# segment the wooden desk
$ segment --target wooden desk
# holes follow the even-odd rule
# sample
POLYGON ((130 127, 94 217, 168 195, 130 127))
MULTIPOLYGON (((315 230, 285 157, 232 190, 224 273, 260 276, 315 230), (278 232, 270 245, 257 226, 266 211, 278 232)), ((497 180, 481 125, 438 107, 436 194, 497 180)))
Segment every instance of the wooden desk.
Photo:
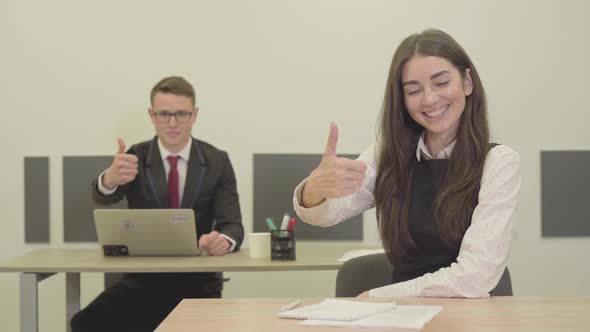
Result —
MULTIPOLYGON (((400 304, 423 305, 441 305, 445 308, 420 331, 427 332, 456 332, 460 331, 495 332, 539 332, 574 331, 585 332, 590 331, 590 297, 494 297, 485 299, 402 298, 396 299, 363 299, 377 302, 394 301, 400 304)), ((159 332, 210 331, 230 331, 251 332, 279 331, 283 332, 300 331, 304 332, 353 330, 299 326, 299 320, 279 319, 276 315, 282 305, 289 303, 292 299, 184 299, 155 330, 159 332)), ((305 299, 301 305, 318 303, 322 299, 305 299)), ((379 329, 363 329, 363 331, 392 331, 379 329)))
POLYGON ((346 251, 363 248, 353 247, 307 246, 298 245, 297 250, 297 260, 283 262, 279 261, 261 260, 250 259, 247 249, 221 257, 105 257, 99 249, 82 249, 56 248, 39 249, 24 255, 16 257, 0 263, 0 272, 20 272, 20 320, 21 332, 38 331, 38 283, 48 277, 61 272, 66 273, 66 318, 68 322, 74 314, 80 310, 80 272, 113 272, 117 273, 128 272, 163 272, 167 273, 182 272, 240 272, 333 270, 338 269, 342 263, 336 262, 346 251))

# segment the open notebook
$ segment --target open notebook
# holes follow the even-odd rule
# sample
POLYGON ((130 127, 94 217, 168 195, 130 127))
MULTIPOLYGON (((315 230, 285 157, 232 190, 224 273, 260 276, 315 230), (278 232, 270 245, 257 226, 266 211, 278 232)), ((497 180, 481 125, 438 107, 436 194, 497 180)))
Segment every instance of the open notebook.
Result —
POLYGON ((370 316, 384 312, 395 307, 395 303, 376 303, 345 300, 331 299, 327 299, 317 304, 301 307, 291 310, 278 313, 278 317, 283 318, 302 319, 325 320, 350 321, 370 316))
POLYGON ((420 329, 434 317, 443 309, 441 306, 425 306, 397 305, 391 302, 387 303, 382 303, 368 302, 333 299, 326 299, 320 303, 282 312, 277 315, 282 318, 303 319, 301 325, 311 326, 351 327, 362 328, 389 328, 420 329))
POLYGON ((301 324, 307 326, 352 327, 359 328, 389 328, 412 329, 420 329, 443 309, 439 306, 420 306, 398 305, 393 308, 384 312, 373 315, 360 319, 350 321, 332 320, 304 320, 301 324))

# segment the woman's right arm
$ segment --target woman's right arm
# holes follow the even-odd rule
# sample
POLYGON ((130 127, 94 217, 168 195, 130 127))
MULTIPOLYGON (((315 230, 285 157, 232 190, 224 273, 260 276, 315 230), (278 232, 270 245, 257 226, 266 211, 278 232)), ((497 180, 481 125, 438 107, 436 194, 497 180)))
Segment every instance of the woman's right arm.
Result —
MULTIPOLYGON (((374 207, 374 198, 373 193, 376 176, 376 167, 374 147, 372 146, 367 149, 355 160, 335 157, 335 140, 332 152, 330 150, 330 141, 318 167, 304 180, 296 187, 293 198, 293 202, 295 210, 301 219, 307 223, 324 227, 331 226, 374 207), (320 203, 310 204, 309 202, 315 199, 317 201, 319 196, 320 203), (355 177, 355 173, 362 173, 362 177, 355 177), (358 170, 351 169, 356 166, 358 170)), ((331 130, 331 140, 333 135, 331 130)))

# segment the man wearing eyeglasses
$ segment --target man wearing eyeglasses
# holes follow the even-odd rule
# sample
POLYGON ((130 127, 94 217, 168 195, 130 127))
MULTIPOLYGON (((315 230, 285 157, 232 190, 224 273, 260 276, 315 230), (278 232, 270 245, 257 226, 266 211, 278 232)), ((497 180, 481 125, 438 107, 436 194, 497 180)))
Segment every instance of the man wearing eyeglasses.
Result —
MULTIPOLYGON (((192 127, 196 121, 198 109, 195 104, 195 92, 191 84, 182 77, 167 77, 158 82, 151 91, 151 107, 148 112, 157 135, 151 140, 133 145, 125 152, 125 142, 119 138, 117 152, 110 167, 103 172, 92 184, 93 199, 97 204, 106 205, 115 203, 126 197, 129 208, 193 208, 196 217, 199 248, 209 255, 222 256, 229 252, 238 250, 243 239, 243 228, 234 172, 227 153, 191 136, 192 127)), ((182 298, 221 298, 222 282, 222 273, 144 273, 140 274, 127 274, 114 286, 106 290, 71 320, 72 331, 153 331, 182 298)))

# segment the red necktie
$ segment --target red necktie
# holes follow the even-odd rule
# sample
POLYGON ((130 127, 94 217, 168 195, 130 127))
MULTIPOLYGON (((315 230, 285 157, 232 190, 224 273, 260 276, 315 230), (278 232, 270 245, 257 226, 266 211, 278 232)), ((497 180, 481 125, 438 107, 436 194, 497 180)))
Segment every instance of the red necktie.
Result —
POLYGON ((177 164, 179 157, 177 156, 168 156, 167 159, 170 165, 170 170, 168 176, 168 194, 169 208, 179 208, 179 179, 178 175, 177 164))

